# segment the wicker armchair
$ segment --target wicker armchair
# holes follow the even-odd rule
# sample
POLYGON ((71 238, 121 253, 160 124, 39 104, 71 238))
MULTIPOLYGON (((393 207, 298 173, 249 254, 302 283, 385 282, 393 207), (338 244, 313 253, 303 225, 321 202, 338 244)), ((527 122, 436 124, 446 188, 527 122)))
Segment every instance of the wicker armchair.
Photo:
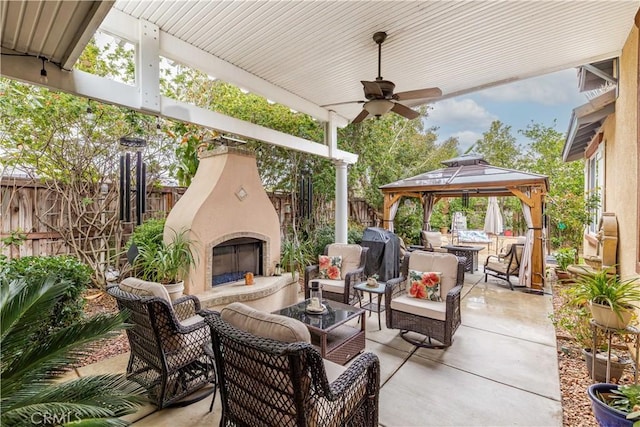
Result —
POLYGON ((488 279, 488 275, 507 281, 512 291, 515 288, 510 280, 511 277, 518 277, 519 275, 520 266, 524 245, 515 243, 508 246, 505 254, 496 256, 494 255, 489 255, 486 260, 484 265, 485 279, 486 283, 488 279))
POLYGON ((327 426, 378 426, 379 360, 373 353, 366 353, 360 356, 347 368, 323 360, 318 351, 305 341, 287 342, 258 336, 237 328, 217 314, 207 317, 206 322, 210 324, 216 367, 218 374, 222 408, 221 426, 327 426), (338 377, 333 381, 329 380, 331 374, 338 377))
POLYGON ((171 405, 180 406, 195 402, 215 392, 215 372, 212 358, 205 353, 205 348, 210 342, 210 329, 204 321, 204 316, 214 312, 200 310, 200 301, 194 296, 187 295, 171 303, 167 292, 162 285, 133 278, 126 278, 122 283, 109 286, 106 291, 116 299, 119 309, 129 313, 129 321, 133 326, 126 330, 131 350, 127 370, 127 377, 145 387, 152 402, 160 408, 171 405))
POLYGON ((402 265, 400 277, 387 281, 385 292, 385 303, 386 322, 388 329, 401 329, 401 337, 408 342, 418 347, 435 348, 444 348, 451 345, 453 335, 461 323, 460 302, 460 295, 464 279, 464 261, 451 254, 422 251, 418 250, 406 255, 402 265), (441 272, 440 294, 443 301, 433 301, 409 297, 407 291, 409 269, 425 272, 441 272), (405 336, 409 331, 428 336, 428 344, 405 336), (432 338, 442 343, 433 345, 432 338))
POLYGON ((365 280, 364 273, 367 252, 370 248, 352 244, 338 244, 336 243, 325 246, 324 255, 342 257, 341 280, 323 279, 319 278, 319 265, 308 266, 305 270, 305 298, 310 298, 310 285, 312 281, 320 283, 322 287, 323 297, 324 298, 348 304, 350 304, 355 296, 353 286, 365 280))

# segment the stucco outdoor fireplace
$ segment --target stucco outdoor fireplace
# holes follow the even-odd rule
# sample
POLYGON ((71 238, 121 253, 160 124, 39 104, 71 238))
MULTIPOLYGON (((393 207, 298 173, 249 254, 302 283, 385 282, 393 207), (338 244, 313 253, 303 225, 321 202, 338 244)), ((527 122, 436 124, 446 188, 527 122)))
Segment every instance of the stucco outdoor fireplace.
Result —
POLYGON ((251 272, 257 277, 267 277, 272 275, 280 253, 280 225, 278 215, 262 185, 253 154, 241 149, 223 146, 201 154, 199 167, 188 189, 171 211, 166 221, 165 238, 171 235, 170 230, 189 230, 190 238, 195 241, 195 251, 198 261, 196 267, 191 270, 185 282, 185 293, 200 294, 210 290, 243 280, 245 272, 251 272))

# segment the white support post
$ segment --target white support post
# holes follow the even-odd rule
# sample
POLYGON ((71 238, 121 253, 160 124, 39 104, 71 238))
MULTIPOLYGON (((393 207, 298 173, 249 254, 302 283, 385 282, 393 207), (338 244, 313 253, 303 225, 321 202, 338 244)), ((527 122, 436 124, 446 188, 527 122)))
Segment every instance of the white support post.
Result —
POLYGON ((336 173, 335 204, 335 243, 347 243, 348 221, 348 210, 347 175, 347 163, 343 161, 335 161, 336 173))

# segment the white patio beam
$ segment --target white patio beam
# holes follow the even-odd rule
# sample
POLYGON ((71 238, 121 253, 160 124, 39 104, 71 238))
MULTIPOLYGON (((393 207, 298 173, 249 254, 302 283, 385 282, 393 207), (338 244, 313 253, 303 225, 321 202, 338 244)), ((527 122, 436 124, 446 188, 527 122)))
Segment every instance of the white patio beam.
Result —
POLYGON ((102 1, 96 1, 92 2, 91 8, 85 19, 84 24, 79 32, 74 35, 74 39, 70 46, 70 48, 60 60, 63 69, 72 69, 74 65, 100 24, 111 9, 116 0, 110 0, 106 1, 102 1))
MULTIPOLYGON (((329 122, 330 111, 279 87, 244 70, 160 30, 159 35, 159 54, 168 59, 173 60, 226 82, 230 83, 297 111, 309 115, 322 122, 329 122)), ((118 37, 137 44, 138 36, 135 30, 140 24, 139 20, 116 9, 112 9, 99 29, 118 37)), ((335 122, 338 127, 345 127, 350 121, 341 116, 337 116, 335 122)))
MULTIPOLYGON (((142 103, 139 88, 77 70, 70 72, 63 71, 51 64, 47 64, 48 82, 45 86, 39 81, 42 64, 38 58, 22 56, 4 56, 0 66, 0 75, 28 83, 93 99, 98 101, 122 106, 148 114, 142 103)), ((359 156, 339 149, 332 153, 329 146, 311 141, 221 114, 216 112, 164 97, 160 97, 160 110, 155 114, 171 119, 187 122, 244 137, 259 140, 277 146, 348 163, 355 163, 359 156)))

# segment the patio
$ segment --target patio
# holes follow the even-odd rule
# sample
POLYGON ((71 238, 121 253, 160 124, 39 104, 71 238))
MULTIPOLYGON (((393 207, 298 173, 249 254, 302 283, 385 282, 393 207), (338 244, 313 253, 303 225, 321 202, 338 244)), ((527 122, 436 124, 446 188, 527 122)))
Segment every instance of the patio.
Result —
MULTIPOLYGON (((465 275, 462 303, 462 324, 455 335, 453 344, 448 350, 417 349, 402 340, 397 330, 379 329, 376 313, 367 318, 366 350, 377 354, 381 362, 381 386, 379 406, 379 424, 383 426, 470 425, 562 425, 562 413, 557 362, 555 330, 548 317, 552 309, 551 296, 547 293, 543 296, 510 290, 494 278, 485 283, 482 272, 465 275)), ((214 406, 213 412, 209 413, 210 398, 183 408, 171 408, 160 411, 149 405, 130 417, 135 426, 171 426, 218 425, 220 414, 219 397, 214 406)), ((129 354, 124 354, 114 358, 77 369, 80 376, 104 372, 124 372, 129 354)))

